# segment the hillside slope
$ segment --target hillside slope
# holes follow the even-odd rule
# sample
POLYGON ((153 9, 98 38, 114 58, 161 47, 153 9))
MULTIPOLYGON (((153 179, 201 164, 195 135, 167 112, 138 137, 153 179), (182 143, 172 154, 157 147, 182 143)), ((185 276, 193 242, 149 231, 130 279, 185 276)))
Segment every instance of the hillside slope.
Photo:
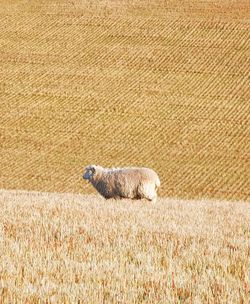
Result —
MULTIPOLYGON (((221 0, 210 1, 116 0, 86 1, 46 0, 17 1, 3 0, 0 7, 0 14, 2 29, 0 33, 0 59, 1 63, 0 78, 0 188, 27 189, 57 192, 82 192, 81 167, 89 163, 95 163, 105 166, 119 166, 140 165, 152 167, 158 172, 162 181, 161 195, 193 198, 204 197, 238 200, 250 200, 250 103, 249 76, 250 4, 248 0, 231 1, 221 0)), ((85 185, 83 191, 90 193, 92 189, 85 185)))
POLYGON ((123 304, 138 303, 249 303, 250 299, 250 204, 242 202, 192 201, 176 200, 161 198, 156 204, 134 201, 105 201, 97 196, 85 196, 79 195, 0 190, 0 299, 2 303, 119 303, 123 304))

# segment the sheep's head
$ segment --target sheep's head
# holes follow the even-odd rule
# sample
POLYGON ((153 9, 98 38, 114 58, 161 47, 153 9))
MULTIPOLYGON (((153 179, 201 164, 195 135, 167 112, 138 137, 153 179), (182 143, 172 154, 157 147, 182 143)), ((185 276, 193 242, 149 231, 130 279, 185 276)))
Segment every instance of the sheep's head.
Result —
POLYGON ((88 181, 92 180, 97 173, 98 172, 103 168, 100 166, 92 165, 88 165, 85 169, 83 175, 83 179, 88 180, 88 181))
POLYGON ((96 166, 94 165, 87 165, 89 166, 85 167, 83 175, 83 179, 90 180, 92 179, 94 174, 95 174, 96 170, 96 166))

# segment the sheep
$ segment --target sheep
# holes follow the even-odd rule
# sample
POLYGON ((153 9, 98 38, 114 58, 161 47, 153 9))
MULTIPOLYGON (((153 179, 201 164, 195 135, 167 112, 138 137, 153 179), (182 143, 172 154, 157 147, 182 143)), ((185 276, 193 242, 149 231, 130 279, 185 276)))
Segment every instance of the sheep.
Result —
POLYGON ((160 186, 160 180, 156 172, 151 169, 147 168, 128 167, 126 168, 104 168, 100 166, 96 165, 88 165, 85 169, 83 175, 83 179, 89 181, 96 190, 106 199, 115 198, 113 199, 125 198, 136 199, 140 199, 144 198, 152 202, 156 202, 157 196, 157 190, 160 186))

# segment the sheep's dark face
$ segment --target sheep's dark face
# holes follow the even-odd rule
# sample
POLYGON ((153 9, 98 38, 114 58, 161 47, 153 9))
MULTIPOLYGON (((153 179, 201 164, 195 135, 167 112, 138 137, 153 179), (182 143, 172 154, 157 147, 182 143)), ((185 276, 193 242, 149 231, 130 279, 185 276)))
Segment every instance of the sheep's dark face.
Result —
POLYGON ((83 178, 83 179, 87 180, 91 180, 93 177, 96 171, 96 169, 94 165, 90 165, 92 166, 87 166, 84 171, 83 178))

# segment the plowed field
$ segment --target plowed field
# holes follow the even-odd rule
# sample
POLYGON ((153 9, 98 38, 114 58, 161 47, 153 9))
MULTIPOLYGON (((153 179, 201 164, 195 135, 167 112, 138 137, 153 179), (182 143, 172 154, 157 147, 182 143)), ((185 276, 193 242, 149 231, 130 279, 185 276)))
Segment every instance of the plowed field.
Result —
POLYGON ((0 188, 48 191, 89 193, 94 190, 81 182, 82 167, 91 162, 105 166, 123 166, 140 165, 152 167, 159 173, 162 183, 160 195, 191 198, 206 197, 239 200, 250 200, 250 19, 250 4, 249 0, 229 1, 224 0, 210 1, 117 0, 89 1, 46 1, 2 0, 0 8, 0 119, 0 188))

